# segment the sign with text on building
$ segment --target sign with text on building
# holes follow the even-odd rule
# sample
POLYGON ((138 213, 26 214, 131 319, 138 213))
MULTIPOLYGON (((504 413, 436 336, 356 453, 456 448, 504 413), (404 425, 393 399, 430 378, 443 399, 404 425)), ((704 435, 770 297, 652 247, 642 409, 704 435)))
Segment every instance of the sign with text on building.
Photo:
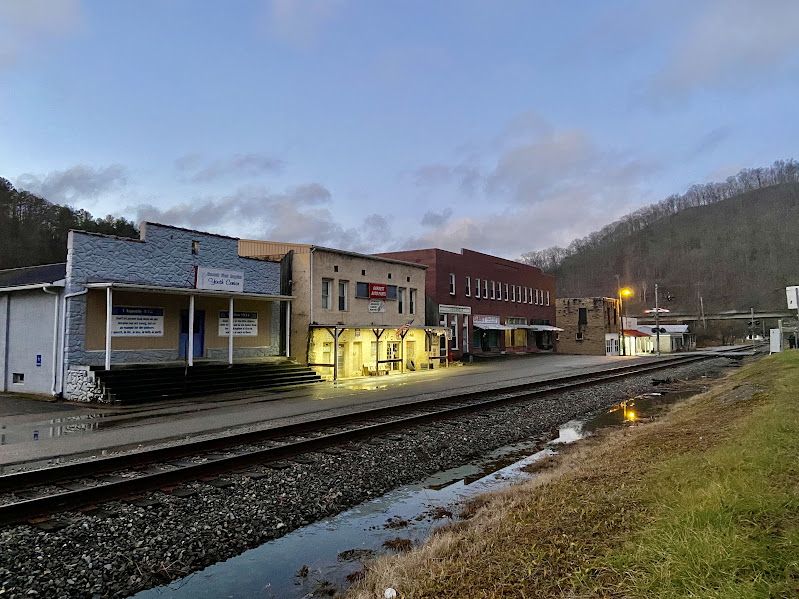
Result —
POLYGON ((500 324, 500 317, 493 315, 473 315, 473 324, 500 324))
POLYGON ((472 310, 469 306, 448 305, 440 304, 439 307, 439 314, 455 314, 470 315, 472 310))
POLYGON ((164 308, 121 306, 114 306, 112 310, 111 337, 160 337, 164 335, 164 308))
MULTIPOLYGON (((234 337, 251 336, 258 336, 258 312, 246 312, 234 311, 233 326, 233 333, 234 337)), ((219 311, 219 322, 218 337, 229 337, 229 311, 219 311)))
POLYGON ((240 271, 223 270, 214 268, 202 267, 197 267, 196 282, 195 286, 197 289, 238 292, 243 292, 244 288, 244 273, 240 271))
POLYGON ((383 300, 371 299, 369 305, 369 313, 384 313, 386 310, 385 305, 386 307, 386 302, 383 300))
POLYGON ((376 299, 387 299, 387 284, 381 284, 369 283, 369 298, 376 299))

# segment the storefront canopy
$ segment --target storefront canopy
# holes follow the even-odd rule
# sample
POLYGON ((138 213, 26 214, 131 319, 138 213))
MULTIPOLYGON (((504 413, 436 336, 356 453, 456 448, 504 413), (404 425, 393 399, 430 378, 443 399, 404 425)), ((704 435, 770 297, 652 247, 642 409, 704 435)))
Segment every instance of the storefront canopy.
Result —
POLYGON ((474 323, 474 327, 485 330, 512 330, 516 328, 520 328, 524 325, 503 325, 491 323, 474 323))
POLYGON ((105 289, 110 288, 114 290, 149 293, 169 294, 227 298, 231 297, 248 299, 290 301, 296 298, 293 296, 275 295, 256 293, 234 292, 207 290, 192 288, 187 288, 143 285, 115 282, 99 282, 97 283, 88 283, 84 286, 90 289, 105 289))
POLYGON ((565 330, 558 327, 547 325, 527 325, 523 327, 533 331, 540 332, 561 332, 565 330))

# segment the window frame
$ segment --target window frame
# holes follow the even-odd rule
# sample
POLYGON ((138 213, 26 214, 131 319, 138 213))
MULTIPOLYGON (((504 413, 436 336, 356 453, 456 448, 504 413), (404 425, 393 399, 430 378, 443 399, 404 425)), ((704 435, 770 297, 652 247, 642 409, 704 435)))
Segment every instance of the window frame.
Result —
POLYGON ((331 295, 333 279, 326 278, 322 278, 321 293, 321 301, 323 310, 332 310, 332 297, 331 295), (327 290, 327 293, 324 292, 327 290))
POLYGON ((348 311, 349 306, 348 299, 348 280, 338 280, 338 310, 344 312, 348 311), (342 302, 344 307, 342 309, 342 302))
POLYGON ((404 314, 403 310, 405 301, 405 294, 406 288, 402 287, 398 287, 397 292, 397 298, 398 314, 404 314))
POLYGON ((509 301, 509 284, 507 283, 505 283, 505 294, 504 301, 509 301))
POLYGON ((487 279, 483 279, 483 297, 484 299, 488 299, 488 281, 487 279))
POLYGON ((449 273, 449 293, 452 297, 456 295, 456 280, 455 273, 449 273))
POLYGON ((409 290, 409 314, 416 314, 416 303, 417 291, 414 287, 409 290))
POLYGON ((492 280, 491 283, 491 299, 494 300, 496 299, 496 282, 492 280))
POLYGON ((465 293, 466 297, 471 297, 471 277, 466 275, 465 280, 465 288, 466 292, 465 293))

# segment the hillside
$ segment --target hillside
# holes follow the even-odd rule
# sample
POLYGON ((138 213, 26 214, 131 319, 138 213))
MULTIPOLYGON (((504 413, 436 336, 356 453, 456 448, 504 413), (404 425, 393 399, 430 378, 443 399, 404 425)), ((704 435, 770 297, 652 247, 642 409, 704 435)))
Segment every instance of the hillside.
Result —
POLYGON ((557 276, 558 297, 603 295, 616 296, 616 274, 622 285, 632 288, 635 295, 628 303, 630 314, 654 305, 653 284, 658 282, 663 305, 674 311, 698 312, 699 296, 703 297, 706 312, 734 309, 785 309, 784 286, 799 283, 799 183, 782 183, 751 190, 710 204, 682 209, 673 214, 661 217, 635 231, 607 236, 593 247, 585 245, 546 270, 557 276))
POLYGON ((102 219, 96 219, 87 211, 54 204, 42 198, 23 190, 18 190, 7 180, 0 177, 0 269, 55 263, 65 261, 67 234, 70 229, 75 229, 108 234, 137 237, 138 233, 134 224, 122 218, 116 218, 110 215, 102 219))

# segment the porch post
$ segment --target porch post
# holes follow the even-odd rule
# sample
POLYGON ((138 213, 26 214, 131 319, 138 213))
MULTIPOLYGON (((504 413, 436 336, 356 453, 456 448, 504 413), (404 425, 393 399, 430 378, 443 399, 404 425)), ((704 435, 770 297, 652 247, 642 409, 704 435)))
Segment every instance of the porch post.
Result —
POLYGON ((290 335, 291 313, 291 302, 286 299, 286 306, 285 337, 286 357, 290 357, 290 335))
POLYGON ((109 371, 111 364, 111 338, 112 308, 113 300, 111 287, 106 287, 106 319, 105 342, 105 369, 109 371))
POLYGON ((187 350, 188 366, 193 366, 194 339, 193 335, 195 312, 195 296, 190 294, 188 321, 188 348, 187 350))
POLYGON ((336 381, 338 377, 338 339, 339 335, 337 325, 334 329, 334 345, 333 350, 334 354, 333 371, 333 380, 336 381))
POLYGON ((234 321, 234 300, 232 295, 229 300, 229 330, 228 353, 228 360, 230 365, 234 364, 233 363, 233 343, 234 327, 233 329, 234 321))

